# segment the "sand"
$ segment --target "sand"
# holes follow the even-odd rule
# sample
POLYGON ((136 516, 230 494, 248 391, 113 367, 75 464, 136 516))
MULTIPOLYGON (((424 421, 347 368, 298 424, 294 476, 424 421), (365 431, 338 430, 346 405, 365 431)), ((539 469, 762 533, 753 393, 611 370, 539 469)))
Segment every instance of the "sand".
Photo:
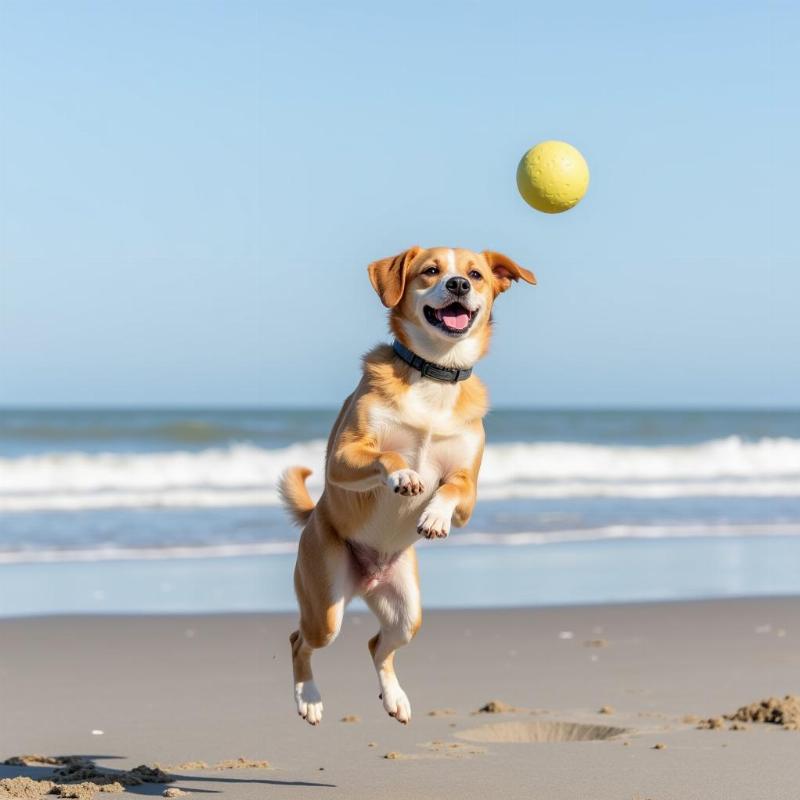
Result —
POLYGON ((772 697, 741 707, 731 715, 726 715, 726 719, 742 721, 773 724, 782 726, 787 730, 800 731, 800 696, 788 695, 783 698, 772 697))
POLYGON ((38 778, 22 775, 0 779, 0 797, 23 798, 35 798, 53 794, 63 798, 78 798, 82 800, 94 797, 99 793, 122 793, 128 787, 146 784, 164 784, 172 781, 173 777, 158 768, 141 765, 128 770, 108 770, 100 767, 88 756, 50 756, 39 754, 28 754, 9 757, 2 762, 2 766, 46 769, 46 777, 38 778))
POLYGON ((512 705, 500 700, 491 700, 480 707, 475 713, 494 714, 498 714, 515 712, 521 710, 512 705))
POLYGON ((189 761, 166 765, 156 764, 158 768, 168 773, 195 770, 220 771, 234 769, 269 769, 270 765, 268 761, 263 759, 250 759, 243 757, 239 757, 234 759, 226 759, 216 763, 209 764, 204 761, 189 761))
POLYGON ((397 655, 397 671, 411 699, 415 717, 405 728, 384 713, 366 647, 375 624, 367 614, 348 615, 340 639, 316 658, 317 673, 326 715, 318 729, 300 722, 292 703, 288 637, 295 620, 290 614, 148 617, 71 617, 0 621, 0 760, 0 797, 41 799, 46 780, 77 797, 104 797, 106 791, 159 796, 170 790, 232 798, 463 799, 495 797, 558 800, 715 800, 797 800, 800 781, 800 732, 793 729, 800 684, 800 599, 758 600, 517 610, 427 612, 418 640, 397 655), (609 646, 589 645, 601 629, 609 646), (157 782, 135 784, 146 776, 157 782))

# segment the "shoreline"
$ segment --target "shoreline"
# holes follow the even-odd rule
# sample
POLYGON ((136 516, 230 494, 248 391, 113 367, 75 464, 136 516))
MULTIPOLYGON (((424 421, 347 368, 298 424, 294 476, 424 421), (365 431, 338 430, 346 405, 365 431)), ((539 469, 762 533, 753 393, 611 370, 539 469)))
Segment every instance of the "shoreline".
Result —
MULTIPOLYGON (((315 657, 315 673, 326 705, 322 726, 313 729, 298 719, 292 700, 288 636, 295 614, 238 614, 171 616, 66 616, 0 620, 0 699, 4 720, 0 730, 0 760, 29 753, 90 755, 103 768, 126 770, 141 764, 193 764, 170 785, 194 792, 215 791, 227 798, 294 797, 429 799, 451 796, 471 800, 485 797, 614 800, 637 797, 670 800, 704 798, 794 800, 800 771, 796 761, 800 732, 755 723, 739 729, 697 730, 698 719, 721 716, 769 695, 800 694, 800 597, 783 598, 490 610, 426 611, 418 639, 398 653, 397 670, 415 713, 407 728, 385 716, 365 644, 376 628, 372 615, 348 612, 339 639, 315 657), (270 769, 243 768, 221 772, 197 767, 240 758, 269 761, 270 769), (566 741, 581 728, 624 730, 598 741, 566 741), (507 741, 535 730, 564 738, 561 742, 507 741), (511 713, 475 714, 490 699, 516 707, 511 713)), ((0 777, 44 776, 44 767, 1 766, 0 777)))
MULTIPOLYGON (((541 544, 452 546, 451 541, 418 546, 423 604, 426 609, 459 608, 533 607, 800 595, 800 535, 756 536, 641 539, 611 539, 541 544)), ((293 551, 264 555, 193 558, 0 563, 0 619, 24 615, 115 613, 133 614, 261 612, 291 611, 296 608, 292 585, 293 551)))

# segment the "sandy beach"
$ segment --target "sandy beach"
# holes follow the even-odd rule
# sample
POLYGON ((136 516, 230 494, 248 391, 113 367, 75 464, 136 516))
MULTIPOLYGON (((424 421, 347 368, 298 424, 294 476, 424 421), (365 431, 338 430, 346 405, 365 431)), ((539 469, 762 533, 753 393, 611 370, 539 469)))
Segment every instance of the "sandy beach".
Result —
POLYGON ((0 621, 0 758, 13 762, 0 767, 1 778, 49 777, 53 764, 18 765, 20 755, 80 756, 101 770, 117 773, 143 764, 162 767, 175 781, 128 785, 127 793, 160 796, 167 788, 234 798, 513 798, 651 800, 797 800, 800 783, 800 733, 776 724, 719 720, 701 730, 702 720, 721 717, 762 698, 800 691, 800 598, 788 598, 538 609, 428 612, 416 642, 398 655, 398 673, 411 699, 415 716, 407 728, 388 718, 381 707, 366 644, 375 624, 367 614, 348 614, 340 639, 316 657, 316 673, 326 706, 324 724, 314 729, 298 719, 292 702, 288 642, 294 615, 46 617, 0 621), (477 712, 492 700, 517 709, 498 713, 477 712))

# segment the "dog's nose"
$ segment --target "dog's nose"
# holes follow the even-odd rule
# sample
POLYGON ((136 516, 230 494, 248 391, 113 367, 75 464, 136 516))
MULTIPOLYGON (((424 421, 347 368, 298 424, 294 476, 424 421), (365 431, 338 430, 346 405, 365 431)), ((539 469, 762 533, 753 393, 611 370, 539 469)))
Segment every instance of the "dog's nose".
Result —
POLYGON ((470 290, 471 286, 469 281, 463 277, 452 277, 447 280, 445 286, 453 294, 459 296, 467 294, 470 290))

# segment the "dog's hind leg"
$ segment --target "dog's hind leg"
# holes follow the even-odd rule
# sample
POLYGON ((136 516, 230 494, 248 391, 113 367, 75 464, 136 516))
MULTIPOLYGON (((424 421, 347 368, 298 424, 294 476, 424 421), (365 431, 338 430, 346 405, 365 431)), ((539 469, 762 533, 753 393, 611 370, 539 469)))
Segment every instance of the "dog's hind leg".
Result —
POLYGON ((394 654, 396 649, 410 642, 421 625, 421 611, 416 553, 413 548, 408 548, 397 560, 384 580, 374 589, 364 595, 364 599, 380 622, 380 631, 369 642, 369 648, 377 672, 384 709, 404 725, 411 719, 411 707, 408 698, 399 683, 394 670, 394 654))
POLYGON ((314 680, 311 664, 312 652, 331 643, 339 633, 345 606, 352 594, 349 567, 344 546, 340 541, 330 539, 324 547, 319 547, 319 531, 309 530, 316 523, 313 519, 301 538, 295 572, 295 587, 300 609, 300 627, 290 635, 293 668, 295 701, 299 715, 315 726, 321 721, 323 708, 322 699, 314 680))

